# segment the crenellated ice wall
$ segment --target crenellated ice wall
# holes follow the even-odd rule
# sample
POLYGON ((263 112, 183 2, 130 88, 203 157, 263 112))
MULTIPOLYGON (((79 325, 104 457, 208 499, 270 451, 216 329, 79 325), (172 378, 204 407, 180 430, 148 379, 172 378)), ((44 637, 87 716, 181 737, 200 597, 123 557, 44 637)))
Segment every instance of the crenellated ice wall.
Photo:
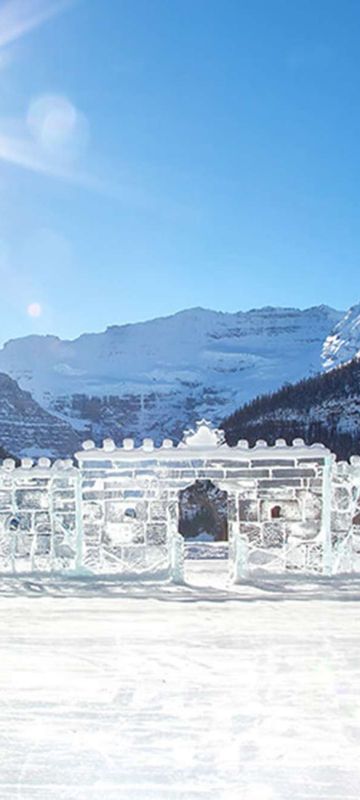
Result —
POLYGON ((229 533, 229 570, 231 579, 236 582, 257 571, 331 574, 341 572, 360 571, 360 457, 352 457, 350 464, 340 462, 321 444, 307 446, 297 438, 290 447, 280 439, 273 448, 260 441, 251 449, 244 440, 231 448, 225 443, 223 433, 202 420, 193 431, 187 431, 177 448, 167 439, 159 449, 147 438, 139 448, 127 438, 119 448, 108 438, 99 449, 91 442, 85 442, 82 450, 75 455, 76 461, 58 461, 53 464, 43 457, 36 464, 25 458, 19 466, 7 458, 0 468, 0 571, 9 573, 44 572, 75 574, 112 574, 127 578, 183 580, 183 539, 178 532, 179 493, 197 480, 209 480, 227 492, 229 533))

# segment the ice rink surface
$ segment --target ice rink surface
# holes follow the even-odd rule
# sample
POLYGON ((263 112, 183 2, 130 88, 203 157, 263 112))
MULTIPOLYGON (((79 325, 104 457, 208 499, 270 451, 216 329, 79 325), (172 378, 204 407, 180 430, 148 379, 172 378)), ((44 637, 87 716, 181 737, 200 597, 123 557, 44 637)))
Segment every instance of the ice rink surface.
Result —
POLYGON ((321 800, 358 800, 360 793, 360 580, 264 580, 226 591, 223 563, 194 563, 187 568, 188 587, 125 586, 114 582, 63 582, 7 578, 0 580, 0 735, 0 800, 321 800))

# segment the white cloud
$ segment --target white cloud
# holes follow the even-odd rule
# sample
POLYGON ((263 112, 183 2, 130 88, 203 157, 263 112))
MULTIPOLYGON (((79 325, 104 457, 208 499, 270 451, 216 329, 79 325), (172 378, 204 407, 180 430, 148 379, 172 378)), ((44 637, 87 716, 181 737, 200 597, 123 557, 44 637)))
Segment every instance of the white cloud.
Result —
MULTIPOLYGON (((65 97, 57 95, 42 95, 32 100, 23 119, 0 119, 0 159, 32 171, 71 181, 82 185, 95 186, 95 182, 90 177, 75 170, 75 165, 84 152, 89 136, 89 127, 85 116, 65 97)), ((6 0, 0 7, 0 68, 8 63, 9 56, 9 45, 73 4, 74 0, 6 0)))
POLYGON ((55 15, 65 10, 72 2, 72 0, 8 0, 0 6, 0 47, 4 47, 18 39, 39 26, 55 15))

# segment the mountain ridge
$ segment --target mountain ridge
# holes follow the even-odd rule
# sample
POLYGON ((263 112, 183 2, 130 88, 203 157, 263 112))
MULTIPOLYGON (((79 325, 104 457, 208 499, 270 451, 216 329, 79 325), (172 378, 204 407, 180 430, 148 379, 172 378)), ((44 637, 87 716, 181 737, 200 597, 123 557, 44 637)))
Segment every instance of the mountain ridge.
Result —
POLYGON ((117 443, 127 436, 131 436, 139 443, 144 436, 151 436, 158 444, 165 436, 179 441, 184 429, 193 425, 196 419, 204 417, 215 423, 257 395, 276 390, 286 381, 290 383, 321 371, 324 343, 343 317, 344 313, 323 304, 309 309, 284 308, 271 306, 232 313, 215 311, 198 307, 144 322, 110 326, 100 333, 84 333, 72 340, 63 340, 58 336, 33 334, 19 339, 10 339, 0 350, 0 369, 18 383, 21 390, 28 391, 42 409, 74 430, 77 436, 90 435, 98 444, 105 436, 112 436, 117 443))
POLYGON ((134 322, 118 323, 113 323, 98 331, 85 331, 72 338, 63 338, 57 334, 48 333, 44 334, 34 333, 30 333, 23 336, 7 338, 0 347, 0 351, 6 348, 16 342, 30 340, 51 340, 68 344, 72 344, 87 336, 98 336, 121 329, 132 328, 136 326, 146 326, 180 317, 198 313, 208 314, 225 317, 243 317, 249 315, 258 314, 262 312, 295 312, 299 314, 306 314, 317 310, 322 311, 328 311, 332 313, 338 314, 340 318, 348 312, 337 309, 327 304, 320 304, 303 308, 295 306, 280 306, 266 305, 258 308, 254 307, 244 311, 240 309, 234 312, 208 308, 201 306, 196 306, 185 309, 181 309, 171 314, 157 316, 153 318, 134 322))
POLYGON ((323 360, 325 369, 330 369, 352 359, 360 356, 360 304, 356 304, 349 309, 335 327, 333 332, 325 341, 323 351, 323 360))

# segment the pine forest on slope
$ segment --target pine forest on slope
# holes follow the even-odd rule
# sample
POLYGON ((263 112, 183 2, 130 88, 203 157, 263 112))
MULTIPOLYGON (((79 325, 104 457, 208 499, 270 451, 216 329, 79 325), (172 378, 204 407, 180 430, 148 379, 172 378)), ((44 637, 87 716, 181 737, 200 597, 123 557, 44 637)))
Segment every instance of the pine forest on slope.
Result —
POLYGON ((250 445, 254 445, 257 439, 265 439, 271 446, 277 438, 284 438, 290 443, 295 437, 302 437, 307 444, 321 442, 332 450, 341 459, 348 459, 351 454, 360 454, 360 359, 356 358, 350 362, 312 378, 304 379, 292 385, 286 385, 276 392, 258 397, 245 405, 222 422, 229 444, 235 444, 239 438, 248 439, 250 445))

